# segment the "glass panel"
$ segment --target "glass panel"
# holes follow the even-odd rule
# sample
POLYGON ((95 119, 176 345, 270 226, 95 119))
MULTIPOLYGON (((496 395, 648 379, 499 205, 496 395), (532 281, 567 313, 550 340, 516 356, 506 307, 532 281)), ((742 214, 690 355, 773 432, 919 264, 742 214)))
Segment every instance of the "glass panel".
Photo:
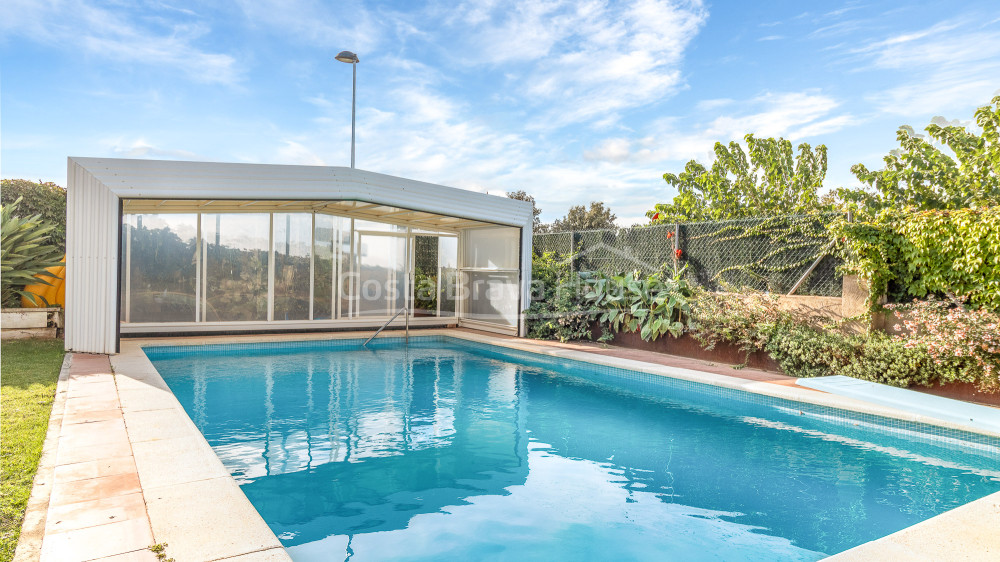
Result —
POLYGON ((457 237, 441 237, 439 241, 439 251, 438 255, 440 272, 439 287, 439 316, 446 317, 453 317, 456 313, 456 300, 458 292, 458 273, 457 264, 458 242, 457 237))
POLYGON ((413 312, 414 316, 436 316, 438 303, 439 248, 437 236, 414 236, 414 299, 413 312))
POLYGON ((350 227, 352 220, 343 218, 343 227, 341 231, 340 258, 340 295, 341 317, 345 318, 357 316, 356 305, 356 290, 358 283, 356 268, 357 255, 353 248, 355 237, 350 227))
POLYGON ((518 274, 513 272, 475 272, 467 272, 468 284, 468 312, 467 317, 471 319, 504 324, 511 326, 516 325, 518 316, 518 288, 517 284, 518 274))
POLYGON ((405 227, 395 225, 386 223, 376 222, 358 219, 355 219, 354 231, 374 231, 379 232, 402 233, 406 231, 405 227))
POLYGON ((335 265, 334 256, 336 236, 340 221, 338 217, 320 214, 315 214, 315 234, 314 283, 313 318, 317 320, 325 320, 333 318, 333 281, 335 273, 335 265))
POLYGON ((191 322, 196 320, 197 236, 197 214, 146 214, 126 216, 126 252, 125 267, 129 268, 123 281, 130 283, 130 287, 123 286, 123 291, 127 296, 123 310, 128 306, 127 316, 130 322, 191 322))
POLYGON ((269 222, 269 214, 203 214, 202 229, 206 247, 206 298, 205 321, 267 321, 269 222))
POLYGON ((497 227, 493 228, 472 229, 465 231, 464 267, 483 269, 519 269, 518 259, 519 255, 520 233, 519 229, 514 227, 497 227))
POLYGON ((385 316, 393 314, 403 306, 404 302, 403 286, 404 282, 403 270, 406 238, 397 236, 375 235, 360 234, 359 238, 358 309, 360 316, 385 316))
POLYGON ((273 320, 309 320, 310 272, 310 262, 312 239, 312 215, 304 213, 275 213, 274 218, 274 265, 275 269, 274 288, 274 307, 273 320))

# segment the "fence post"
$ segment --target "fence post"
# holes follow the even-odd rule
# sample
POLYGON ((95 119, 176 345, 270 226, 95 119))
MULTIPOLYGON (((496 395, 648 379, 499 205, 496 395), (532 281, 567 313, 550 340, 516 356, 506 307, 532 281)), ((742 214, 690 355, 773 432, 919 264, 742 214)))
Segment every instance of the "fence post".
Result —
POLYGON ((674 274, 676 275, 678 271, 678 262, 677 251, 679 248, 679 223, 674 223, 673 248, 672 254, 674 274))
POLYGON ((569 234, 569 241, 570 263, 570 272, 571 274, 575 272, 577 268, 577 265, 575 231, 570 229, 569 234))

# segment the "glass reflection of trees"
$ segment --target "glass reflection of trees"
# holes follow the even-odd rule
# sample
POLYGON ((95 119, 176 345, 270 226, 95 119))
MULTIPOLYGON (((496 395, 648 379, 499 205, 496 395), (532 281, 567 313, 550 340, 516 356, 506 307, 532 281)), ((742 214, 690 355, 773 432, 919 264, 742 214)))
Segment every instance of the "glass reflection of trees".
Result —
MULTIPOLYGON (((127 214, 124 223, 122 322, 202 322, 267 321, 270 297, 274 320, 330 320, 338 317, 385 316, 404 306, 404 282, 405 228, 387 224, 348 220, 319 213, 255 213, 127 214), (269 259, 273 259, 273 281, 269 280, 269 259)), ((421 231, 413 234, 414 295, 413 316, 454 316, 460 280, 456 237, 421 231)))
POLYGON ((205 214, 202 220, 204 236, 206 243, 206 321, 267 321, 268 277, 268 257, 267 238, 251 239, 238 232, 268 233, 270 217, 266 214, 216 215, 205 214))
POLYGON ((128 261, 131 290, 127 303, 129 307, 128 316, 130 322, 161 322, 196 321, 196 280, 197 276, 196 245, 197 215, 147 215, 145 225, 142 216, 131 217, 127 225, 128 246, 131 255, 128 261), (161 228, 149 228, 149 223, 166 223, 161 228), (182 238, 182 233, 191 233, 182 238))

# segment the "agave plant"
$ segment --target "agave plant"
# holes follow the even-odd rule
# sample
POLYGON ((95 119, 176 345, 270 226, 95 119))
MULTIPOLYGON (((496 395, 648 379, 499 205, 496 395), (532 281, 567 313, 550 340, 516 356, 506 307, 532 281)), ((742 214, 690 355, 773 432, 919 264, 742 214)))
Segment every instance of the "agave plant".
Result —
POLYGON ((18 198, 14 203, 0 207, 0 300, 5 306, 15 303, 18 296, 23 296, 36 303, 42 298, 24 291, 24 286, 32 284, 51 284, 45 277, 55 279, 59 278, 45 269, 61 265, 62 252, 50 242, 50 235, 56 227, 41 220, 40 215, 24 218, 13 215, 22 198, 18 198))
POLYGON ((692 290, 680 271, 671 278, 660 272, 644 278, 635 272, 624 275, 610 276, 598 273, 589 283, 592 290, 584 296, 600 312, 599 321, 612 329, 605 330, 602 339, 608 339, 619 331, 638 332, 643 340, 652 341, 668 333, 676 338, 682 335, 689 322, 691 309, 690 300, 692 290))

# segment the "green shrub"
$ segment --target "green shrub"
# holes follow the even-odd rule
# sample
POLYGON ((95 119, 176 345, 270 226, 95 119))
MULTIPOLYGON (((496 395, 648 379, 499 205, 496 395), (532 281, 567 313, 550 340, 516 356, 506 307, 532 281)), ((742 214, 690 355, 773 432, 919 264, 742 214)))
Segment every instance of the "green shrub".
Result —
POLYGON ((9 205, 20 199, 18 210, 21 216, 30 216, 39 215, 43 221, 54 226, 51 237, 51 243, 61 251, 65 253, 66 220, 66 190, 52 182, 34 182, 23 179, 2 179, 0 183, 0 205, 9 205))
POLYGON ((693 301, 690 334, 707 350, 714 349, 718 342, 730 343, 748 354, 755 351, 763 351, 779 324, 786 321, 787 314, 778 308, 776 295, 761 293, 738 294, 732 293, 713 293, 704 291, 698 293, 693 301))
POLYGON ((572 272, 570 266, 572 256, 564 256, 550 251, 540 255, 533 255, 532 276, 532 302, 526 312, 526 319, 528 336, 537 339, 556 339, 564 341, 592 338, 591 325, 595 315, 583 298, 586 286, 580 275, 572 272))
POLYGON ((54 280, 55 276, 45 270, 47 268, 61 265, 62 251, 50 243, 50 237, 56 226, 44 222, 39 215, 22 218, 14 215, 21 200, 19 199, 10 204, 0 207, 0 264, 0 302, 5 306, 19 306, 18 297, 25 296, 36 303, 36 296, 23 290, 27 284, 50 284, 45 280, 34 275, 40 275, 54 280))
POLYGON ((850 341, 842 334, 819 330, 792 322, 786 322, 778 325, 763 349, 778 363, 786 374, 802 378, 824 376, 839 374, 851 359, 854 351, 850 341))
POLYGON ((958 381, 973 382, 982 389, 1000 389, 1000 314, 984 309, 969 309, 960 298, 950 303, 933 299, 903 305, 888 305, 905 328, 904 345, 910 349, 920 349, 926 351, 936 370, 948 370, 950 379, 958 381))
POLYGON ((591 290, 584 296, 591 308, 599 314, 598 321, 607 328, 602 330, 602 340, 609 340, 617 331, 638 332, 643 340, 652 341, 666 334, 679 337, 689 325, 691 310, 690 296, 694 293, 680 270, 672 278, 661 272, 644 278, 636 272, 630 274, 610 276, 600 273, 596 274, 589 281, 591 290))
POLYGON ((937 382, 954 379, 955 374, 950 371, 950 365, 935 365, 926 350, 918 348, 907 348, 903 339, 880 332, 874 332, 867 337, 855 338, 857 353, 843 368, 839 374, 889 385, 903 387, 914 385, 930 386, 937 382))
POLYGON ((991 208, 924 211, 885 209, 852 222, 838 221, 831 226, 841 244, 840 252, 845 260, 844 271, 869 279, 871 287, 869 306, 873 308, 879 297, 885 295, 897 302, 930 295, 967 297, 974 306, 1000 311, 1000 206, 991 208))

